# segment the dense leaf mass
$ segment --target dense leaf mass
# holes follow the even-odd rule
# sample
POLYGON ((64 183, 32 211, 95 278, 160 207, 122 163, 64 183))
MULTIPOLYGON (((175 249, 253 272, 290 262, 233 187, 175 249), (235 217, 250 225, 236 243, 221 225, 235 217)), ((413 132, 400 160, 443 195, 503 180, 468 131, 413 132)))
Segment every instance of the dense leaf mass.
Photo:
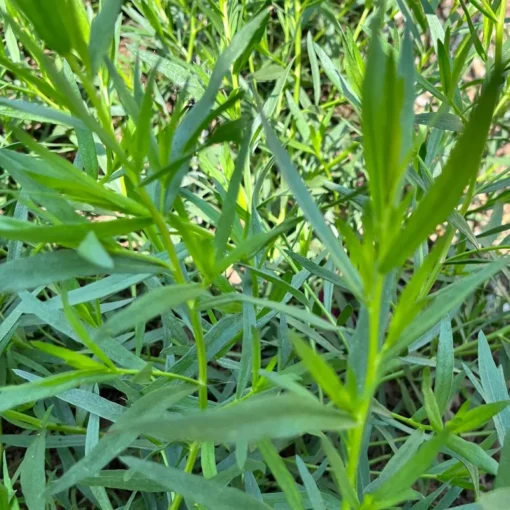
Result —
POLYGON ((510 497, 509 295, 510 253, 509 43, 507 2, 482 0, 365 0, 0 0, 0 510, 194 510, 392 510, 505 510, 510 497))

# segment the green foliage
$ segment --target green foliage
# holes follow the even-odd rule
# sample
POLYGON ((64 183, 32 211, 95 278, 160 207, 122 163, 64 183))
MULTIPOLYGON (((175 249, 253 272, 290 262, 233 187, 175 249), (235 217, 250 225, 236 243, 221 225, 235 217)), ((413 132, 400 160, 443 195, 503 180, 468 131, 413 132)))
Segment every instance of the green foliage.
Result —
POLYGON ((449 11, 439 2, 404 0, 385 2, 150 0, 0 0, 1 35, 0 56, 0 176, 2 180, 0 235, 0 509, 207 509, 418 510, 437 509, 500 510, 509 498, 510 422, 508 323, 508 216, 509 56, 505 2, 461 1, 449 11))

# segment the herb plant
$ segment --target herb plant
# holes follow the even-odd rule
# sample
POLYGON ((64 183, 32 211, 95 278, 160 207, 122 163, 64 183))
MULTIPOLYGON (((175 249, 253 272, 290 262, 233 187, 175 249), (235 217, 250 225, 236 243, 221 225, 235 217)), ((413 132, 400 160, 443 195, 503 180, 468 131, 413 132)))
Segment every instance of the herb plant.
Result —
POLYGON ((499 510, 509 507, 510 485, 508 302, 509 79, 510 46, 505 32, 506 2, 481 0, 368 2, 217 0, 0 0, 3 43, 0 47, 2 192, 0 288, 0 439, 2 458, 0 509, 261 509, 423 510, 432 509, 499 510))

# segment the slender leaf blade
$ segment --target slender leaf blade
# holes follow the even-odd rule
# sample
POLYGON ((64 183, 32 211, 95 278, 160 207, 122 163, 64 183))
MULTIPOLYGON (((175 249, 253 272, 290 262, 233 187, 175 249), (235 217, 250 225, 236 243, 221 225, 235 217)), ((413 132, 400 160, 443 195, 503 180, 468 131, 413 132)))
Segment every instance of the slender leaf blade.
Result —
POLYGON ((165 467, 153 462, 138 459, 134 457, 122 457, 121 460, 130 468, 163 487, 168 491, 176 491, 193 501, 202 505, 220 510, 237 510, 241 508, 248 510, 270 510, 267 505, 237 489, 220 485, 213 480, 208 480, 202 477, 188 473, 172 467, 165 467))

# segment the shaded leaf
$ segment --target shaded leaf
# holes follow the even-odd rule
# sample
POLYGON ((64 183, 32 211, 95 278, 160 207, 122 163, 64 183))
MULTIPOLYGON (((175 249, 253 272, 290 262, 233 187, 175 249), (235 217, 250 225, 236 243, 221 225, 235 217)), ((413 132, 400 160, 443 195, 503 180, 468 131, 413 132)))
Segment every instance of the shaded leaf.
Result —
POLYGON ((256 442, 265 438, 285 438, 306 433, 316 433, 323 430, 343 430, 355 426, 356 422, 350 415, 319 404, 310 399, 304 400, 293 395, 265 397, 244 401, 234 406, 170 418, 147 419, 141 418, 125 424, 123 428, 151 434, 167 441, 191 440, 233 443, 240 441, 256 442))
POLYGON ((147 293, 137 299, 125 309, 112 316, 104 325, 104 331, 112 335, 116 335, 133 327, 138 324, 144 323, 172 308, 193 300, 200 296, 203 292, 203 288, 198 284, 185 284, 181 285, 171 285, 158 288, 147 293))
POLYGON ((258 448, 265 462, 268 466, 276 480, 279 486, 282 490, 289 505, 293 510, 304 510, 302 498, 294 479, 277 450, 269 439, 258 443, 258 448))
POLYGON ((36 435, 27 450, 21 466, 21 485, 27 506, 29 510, 45 510, 45 502, 44 493, 46 481, 45 466, 45 432, 43 431, 36 435))
POLYGON ((122 457, 121 460, 130 468, 162 486, 168 491, 176 491, 195 502, 208 507, 212 507, 219 510, 237 510, 241 508, 248 510, 268 510, 270 507, 235 488, 221 486, 212 480, 208 480, 202 477, 188 473, 172 467, 164 467, 156 463, 138 459, 134 457, 122 457))
POLYGON ((168 387, 160 388, 145 395, 138 400, 120 417, 115 426, 110 429, 109 433, 105 434, 96 445, 88 454, 75 464, 60 478, 48 485, 47 494, 56 494, 74 485, 84 478, 94 476, 110 461, 115 458, 137 438, 138 432, 124 430, 122 426, 142 416, 147 418, 153 415, 160 416, 168 408, 190 394, 196 388, 186 385, 176 384, 168 387))

